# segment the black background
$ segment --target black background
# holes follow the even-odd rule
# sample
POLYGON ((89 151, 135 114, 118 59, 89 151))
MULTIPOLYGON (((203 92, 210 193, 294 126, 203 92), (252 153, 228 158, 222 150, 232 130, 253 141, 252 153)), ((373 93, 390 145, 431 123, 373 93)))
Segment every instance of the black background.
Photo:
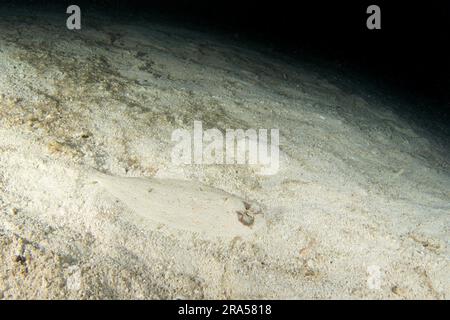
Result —
POLYGON ((418 318, 429 318, 430 310, 434 310, 438 314, 443 314, 448 307, 448 301, 293 301, 253 300, 223 301, 211 300, 209 301, 0 301, 1 310, 6 313, 18 315, 25 317, 43 313, 48 319, 60 319, 69 315, 75 319, 104 318, 112 316, 119 319, 152 319, 156 318, 171 319, 206 319, 205 317, 195 316, 178 316, 178 308, 187 304, 191 306, 206 306, 220 309, 225 304, 243 305, 248 304, 265 305, 270 304, 272 308, 272 314, 268 316, 236 315, 214 315, 207 319, 280 319, 295 318, 302 319, 340 317, 348 319, 359 319, 363 316, 369 314, 376 319, 383 319, 391 317, 418 318))

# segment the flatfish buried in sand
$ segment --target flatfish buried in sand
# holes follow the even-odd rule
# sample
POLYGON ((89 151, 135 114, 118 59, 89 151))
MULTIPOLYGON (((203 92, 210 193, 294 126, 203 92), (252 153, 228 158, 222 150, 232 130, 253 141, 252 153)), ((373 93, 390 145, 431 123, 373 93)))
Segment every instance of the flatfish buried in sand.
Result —
POLYGON ((221 190, 204 185, 196 182, 171 179, 139 178, 118 177, 99 173, 95 173, 93 179, 110 194, 119 200, 132 211, 139 216, 157 224, 163 224, 171 228, 186 230, 213 236, 225 237, 248 236, 264 225, 264 216, 258 205, 249 203, 238 197, 221 190))

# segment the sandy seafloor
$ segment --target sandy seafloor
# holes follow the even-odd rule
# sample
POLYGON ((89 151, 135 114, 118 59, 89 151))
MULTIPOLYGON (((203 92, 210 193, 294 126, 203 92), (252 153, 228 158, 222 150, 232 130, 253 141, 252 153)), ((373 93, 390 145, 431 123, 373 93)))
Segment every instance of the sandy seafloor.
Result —
POLYGON ((362 85, 346 79, 345 75, 323 73, 317 69, 292 63, 288 60, 207 35, 160 24, 131 23, 85 18, 82 31, 72 33, 65 28, 66 15, 34 17, 30 14, 18 17, 1 14, 0 29, 0 298, 64 298, 87 299, 108 298, 273 299, 331 298, 450 299, 450 193, 449 156, 444 134, 433 136, 395 112, 399 107, 378 96, 365 92, 362 85), (176 166, 170 161, 171 132, 178 128, 192 129, 194 120, 202 120, 205 128, 280 128, 280 172, 271 176, 259 176, 253 166, 176 166), (225 230, 216 223, 242 199, 261 206, 263 226, 241 236, 239 222, 225 230), (206 207, 197 229, 185 228, 182 217, 187 208, 178 204, 189 197, 206 207), (166 204, 170 208, 167 221, 154 221, 151 214, 166 204), (145 193, 161 188, 174 189, 159 200, 145 193), (233 204, 223 204, 223 194, 232 199, 233 204), (170 179, 186 180, 173 186, 170 179))

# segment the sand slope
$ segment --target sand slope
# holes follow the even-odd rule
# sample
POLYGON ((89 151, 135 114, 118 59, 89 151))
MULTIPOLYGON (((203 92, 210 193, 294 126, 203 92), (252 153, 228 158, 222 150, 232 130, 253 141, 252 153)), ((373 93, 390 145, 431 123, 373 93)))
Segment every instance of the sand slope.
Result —
POLYGON ((306 66, 294 66, 291 62, 201 34, 162 25, 86 19, 82 32, 70 32, 61 26, 61 17, 49 15, 38 19, 24 14, 0 18, 0 295, 5 298, 275 298, 450 298, 450 177, 446 141, 399 117, 395 103, 377 97, 342 75, 325 73, 306 66), (191 129, 195 120, 201 120, 205 128, 280 128, 281 168, 276 176, 259 176, 255 168, 244 166, 176 166, 170 162, 171 132, 179 128, 191 129), (246 211, 256 219, 250 227, 241 222, 238 212, 246 211))

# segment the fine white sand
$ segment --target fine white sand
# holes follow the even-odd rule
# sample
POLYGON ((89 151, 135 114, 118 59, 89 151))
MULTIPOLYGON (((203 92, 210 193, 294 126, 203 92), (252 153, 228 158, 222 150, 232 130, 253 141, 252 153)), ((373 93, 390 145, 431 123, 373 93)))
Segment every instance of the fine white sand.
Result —
POLYGON ((398 114, 394 101, 368 94, 361 85, 341 75, 291 63, 287 58, 276 57, 210 36, 159 24, 130 23, 84 18, 82 31, 74 32, 65 29, 65 15, 27 16, 0 16, 0 298, 195 298, 276 298, 407 298, 450 299, 450 194, 449 155, 445 139, 430 134, 398 114), (172 130, 192 128, 194 120, 202 121, 205 128, 280 129, 280 169, 277 175, 263 176, 252 166, 207 165, 176 166, 170 160, 172 130), (249 226, 240 221, 238 211, 253 218, 249 226))

